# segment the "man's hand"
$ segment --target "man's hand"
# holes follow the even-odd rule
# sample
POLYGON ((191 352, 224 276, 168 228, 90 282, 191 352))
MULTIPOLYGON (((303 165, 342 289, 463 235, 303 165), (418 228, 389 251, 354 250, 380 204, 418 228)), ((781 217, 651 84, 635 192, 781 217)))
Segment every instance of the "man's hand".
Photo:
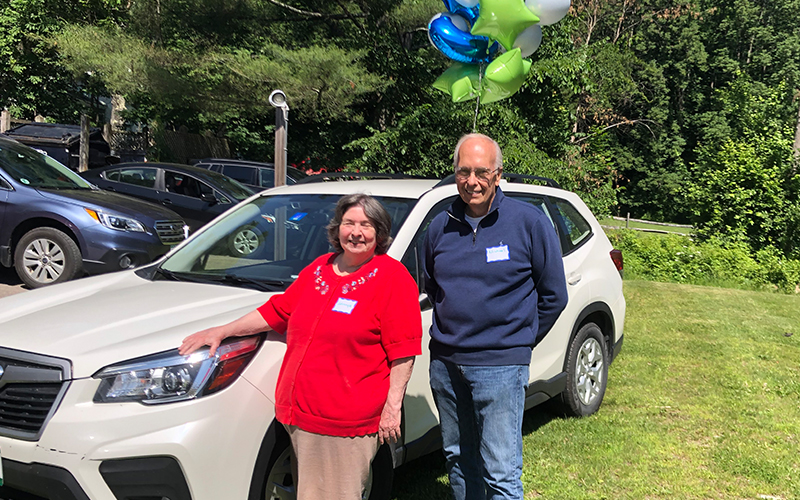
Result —
POLYGON ((380 444, 389 443, 395 443, 399 440, 401 433, 400 429, 401 417, 401 409, 399 404, 397 408, 391 408, 389 401, 387 401, 384 406, 381 415, 378 434, 380 444))

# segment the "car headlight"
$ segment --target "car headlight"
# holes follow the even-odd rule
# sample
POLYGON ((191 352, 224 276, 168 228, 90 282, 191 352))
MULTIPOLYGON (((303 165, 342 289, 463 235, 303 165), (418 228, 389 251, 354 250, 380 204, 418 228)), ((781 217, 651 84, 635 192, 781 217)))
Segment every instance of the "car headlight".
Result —
POLYGON ((262 339, 259 335, 221 344, 214 356, 209 357, 208 347, 196 351, 189 356, 181 356, 174 350, 128 361, 101 369, 92 377, 101 381, 94 397, 95 403, 136 402, 147 404, 169 403, 188 400, 217 392, 225 388, 235 381, 256 353, 262 339))
POLYGON ((135 232, 146 232, 145 226, 140 222, 132 218, 96 211, 88 208, 84 208, 87 213, 94 219, 106 227, 117 230, 135 232))

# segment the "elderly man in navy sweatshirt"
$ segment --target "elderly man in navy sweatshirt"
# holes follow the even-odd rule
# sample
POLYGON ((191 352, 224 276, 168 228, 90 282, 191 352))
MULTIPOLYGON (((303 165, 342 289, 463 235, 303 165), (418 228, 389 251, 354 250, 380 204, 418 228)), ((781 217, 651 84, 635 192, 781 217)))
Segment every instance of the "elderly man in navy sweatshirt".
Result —
POLYGON ((460 139, 454 153, 455 178, 460 196, 447 211, 434 218, 426 235, 425 248, 426 291, 434 306, 430 348, 430 383, 440 418, 444 452, 452 490, 456 500, 523 499, 521 430, 532 349, 548 332, 567 303, 567 293, 560 246, 553 225, 544 213, 532 205, 506 197, 499 187, 502 170, 502 153, 496 141, 482 134, 469 134, 460 139))

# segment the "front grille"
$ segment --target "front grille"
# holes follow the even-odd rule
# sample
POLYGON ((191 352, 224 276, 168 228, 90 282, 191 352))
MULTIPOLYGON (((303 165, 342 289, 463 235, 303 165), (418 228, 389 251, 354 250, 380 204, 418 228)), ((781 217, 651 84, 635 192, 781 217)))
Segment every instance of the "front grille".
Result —
POLYGON ((3 371, 0 375, 0 435, 28 440, 38 440, 47 422, 53 415, 68 386, 71 368, 69 361, 0 347, 0 367, 3 371))
POLYGON ((173 245, 179 243, 185 239, 185 236, 183 228, 185 224, 180 220, 173 220, 171 221, 156 221, 155 228, 157 233, 162 243, 168 245, 173 245))

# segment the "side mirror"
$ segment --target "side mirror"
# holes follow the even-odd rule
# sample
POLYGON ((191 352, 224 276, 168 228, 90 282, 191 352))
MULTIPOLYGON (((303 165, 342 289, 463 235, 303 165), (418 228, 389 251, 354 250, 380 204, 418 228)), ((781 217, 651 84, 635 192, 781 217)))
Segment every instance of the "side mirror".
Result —
POLYGON ((199 196, 201 200, 208 203, 212 205, 216 204, 218 201, 216 197, 212 194, 207 193, 203 193, 199 196))

